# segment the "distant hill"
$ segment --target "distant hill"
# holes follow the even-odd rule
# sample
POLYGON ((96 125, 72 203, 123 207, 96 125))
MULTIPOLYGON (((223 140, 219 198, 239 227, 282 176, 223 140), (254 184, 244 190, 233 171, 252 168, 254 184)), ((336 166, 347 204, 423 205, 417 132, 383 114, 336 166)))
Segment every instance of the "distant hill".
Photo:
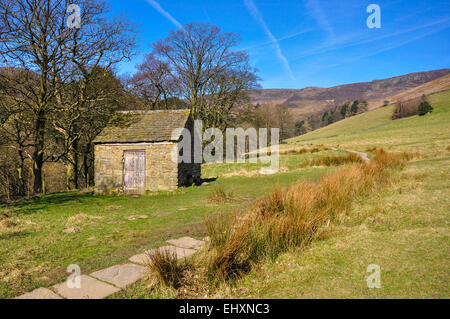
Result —
MULTIPOLYGON (((366 100, 369 104, 369 109, 373 109, 383 105, 384 100, 394 101, 394 98, 398 97, 403 93, 407 94, 408 91, 419 87, 434 80, 441 78, 450 74, 450 69, 442 69, 438 70, 413 73, 381 80, 343 85, 329 88, 310 87, 298 90, 292 89, 270 89, 256 90, 251 92, 251 100, 253 104, 283 104, 290 108, 292 114, 296 120, 304 120, 312 117, 316 117, 333 108, 344 103, 356 100, 366 100)), ((435 92, 433 85, 424 90, 430 93, 435 92)))

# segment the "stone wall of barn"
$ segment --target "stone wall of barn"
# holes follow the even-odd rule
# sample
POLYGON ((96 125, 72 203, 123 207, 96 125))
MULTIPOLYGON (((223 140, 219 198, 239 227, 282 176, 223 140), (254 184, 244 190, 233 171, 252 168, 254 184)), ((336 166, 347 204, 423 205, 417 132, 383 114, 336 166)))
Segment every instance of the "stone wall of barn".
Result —
POLYGON ((123 192, 123 179, 124 151, 133 150, 146 150, 146 183, 145 190, 149 192, 162 191, 169 191, 177 189, 179 182, 178 164, 172 160, 172 156, 177 154, 178 147, 177 143, 155 143, 149 144, 116 144, 104 145, 100 144, 95 146, 95 192, 98 194, 118 194, 123 192))

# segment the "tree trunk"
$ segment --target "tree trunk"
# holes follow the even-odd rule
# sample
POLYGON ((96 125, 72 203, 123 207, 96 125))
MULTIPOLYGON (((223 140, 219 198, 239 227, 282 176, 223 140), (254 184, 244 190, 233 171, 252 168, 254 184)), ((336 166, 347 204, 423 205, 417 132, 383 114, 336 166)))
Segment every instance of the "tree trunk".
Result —
POLYGON ((75 152, 74 156, 73 171, 74 188, 77 189, 79 188, 79 157, 77 153, 75 152))
POLYGON ((25 179, 23 175, 24 171, 25 163, 24 165, 25 159, 24 152, 21 150, 19 150, 19 157, 20 159, 18 171, 19 185, 19 196, 23 197, 24 195, 25 197, 26 193, 25 179))
POLYGON ((86 188, 89 188, 90 186, 90 177, 89 170, 90 166, 88 162, 88 158, 90 150, 89 144, 87 144, 83 155, 83 160, 84 176, 86 184, 86 188))
POLYGON ((35 124, 35 131, 36 133, 34 141, 35 142, 35 146, 33 154, 33 158, 34 162, 33 165, 34 183, 33 190, 35 194, 41 194, 43 189, 42 186, 42 170, 44 162, 44 155, 45 135, 45 131, 46 119, 43 111, 38 112, 38 118, 35 124))

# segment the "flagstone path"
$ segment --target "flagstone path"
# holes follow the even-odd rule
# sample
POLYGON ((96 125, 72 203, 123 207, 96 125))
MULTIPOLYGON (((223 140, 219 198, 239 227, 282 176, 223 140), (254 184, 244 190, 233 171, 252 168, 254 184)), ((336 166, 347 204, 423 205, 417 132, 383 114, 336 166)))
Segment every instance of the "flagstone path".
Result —
POLYGON ((167 241, 168 245, 159 248, 146 251, 141 254, 133 256, 128 260, 132 263, 117 265, 94 272, 88 275, 80 275, 81 288, 69 288, 66 281, 48 288, 38 288, 15 299, 103 299, 121 290, 129 287, 145 276, 149 272, 145 266, 149 264, 149 256, 159 249, 166 250, 176 255, 179 260, 193 255, 206 244, 207 238, 204 240, 198 240, 188 237, 181 238, 167 241))

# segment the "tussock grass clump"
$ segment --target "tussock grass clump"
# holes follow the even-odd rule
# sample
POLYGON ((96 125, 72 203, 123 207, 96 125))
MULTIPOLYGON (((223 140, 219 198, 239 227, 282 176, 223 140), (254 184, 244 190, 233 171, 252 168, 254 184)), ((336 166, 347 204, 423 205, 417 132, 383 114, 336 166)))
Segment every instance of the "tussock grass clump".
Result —
POLYGON ((161 248, 148 255, 149 259, 148 267, 152 275, 157 279, 158 283, 175 289, 179 288, 182 284, 184 273, 191 267, 185 259, 182 261, 178 260, 176 253, 161 248))
POLYGON ((363 162, 361 158, 356 154, 350 153, 352 154, 346 155, 338 155, 322 157, 314 159, 309 160, 308 163, 309 166, 339 166, 347 164, 357 163, 361 163, 363 162))
POLYGON ((17 224, 10 219, 2 219, 4 220, 0 220, 0 230, 5 230, 13 227, 17 224))
POLYGON ((369 147, 371 148, 366 148, 366 152, 375 153, 378 151, 376 150, 380 150, 383 148, 373 147, 369 147))
POLYGON ((295 149, 289 150, 281 154, 292 155, 313 154, 316 153, 323 151, 329 150, 329 148, 322 146, 321 148, 317 147, 307 148, 295 149))
POLYGON ((237 279, 249 271, 253 266, 262 260, 268 258, 273 260, 282 253, 295 248, 303 248, 309 245, 320 233, 320 229, 348 210, 355 198, 373 191, 389 182, 391 177, 390 170, 402 168, 407 161, 413 158, 415 154, 405 153, 389 153, 379 148, 374 159, 370 163, 365 164, 355 160, 356 165, 325 176, 318 182, 306 182, 302 181, 286 189, 276 189, 267 197, 263 199, 250 209, 245 218, 236 219, 233 223, 232 218, 225 221, 219 226, 210 222, 207 227, 214 251, 207 270, 208 279, 212 282, 237 279))
POLYGON ((220 214, 209 216, 205 221, 205 226, 210 238, 210 243, 212 247, 219 247, 228 241, 231 237, 233 233, 233 228, 237 221, 237 216, 234 214, 230 214, 220 213, 220 214))
POLYGON ((87 214, 81 213, 76 215, 68 217, 68 224, 73 225, 78 225, 83 224, 90 223, 94 221, 102 219, 104 217, 100 216, 89 215, 87 214))
POLYGON ((0 221, 11 217, 12 216, 10 212, 11 211, 4 209, 6 210, 1 211, 0 214, 0 221))
POLYGON ((420 157, 420 152, 388 152, 381 148, 377 148, 373 151, 375 154, 374 165, 376 165, 380 168, 397 168, 401 169, 405 166, 407 162, 419 157, 420 157))
POLYGON ((209 198, 210 201, 214 203, 222 203, 229 202, 233 200, 234 200, 234 193, 231 191, 227 192, 222 186, 219 185, 214 187, 209 198))
POLYGON ((16 223, 11 219, 12 215, 9 210, 5 210, 1 212, 0 213, 0 230, 5 230, 13 227, 16 226, 16 223))

